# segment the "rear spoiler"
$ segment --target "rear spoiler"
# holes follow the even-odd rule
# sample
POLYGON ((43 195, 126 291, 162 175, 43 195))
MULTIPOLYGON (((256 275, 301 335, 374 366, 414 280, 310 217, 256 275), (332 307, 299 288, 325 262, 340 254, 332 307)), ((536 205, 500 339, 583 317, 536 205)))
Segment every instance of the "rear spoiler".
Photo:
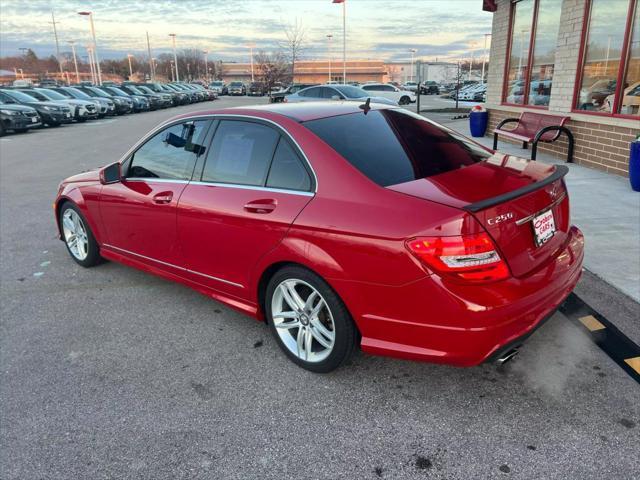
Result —
POLYGON ((546 178, 507 193, 491 198, 472 203, 462 208, 466 211, 474 213, 485 209, 508 201, 527 194, 533 191, 537 190, 562 178, 570 171, 566 165, 557 165, 553 173, 546 178))

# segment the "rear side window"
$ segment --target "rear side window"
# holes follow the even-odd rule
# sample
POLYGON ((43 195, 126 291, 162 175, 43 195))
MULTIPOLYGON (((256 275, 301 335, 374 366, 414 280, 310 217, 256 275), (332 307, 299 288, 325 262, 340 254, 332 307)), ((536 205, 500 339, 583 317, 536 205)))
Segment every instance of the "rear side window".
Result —
POLYGON ((204 167, 202 181, 245 185, 264 186, 268 171, 280 133, 267 126, 252 122, 229 120, 222 120, 216 132, 209 156, 204 167))
POLYGON ((418 115, 400 109, 386 109, 319 119, 305 122, 304 125, 335 150, 350 163, 370 179, 381 186, 390 186, 436 175, 467 166, 488 158, 490 154, 485 150, 461 136, 443 127, 438 126, 418 115))
POLYGON ((285 139, 281 138, 278 144, 269 173, 266 185, 268 187, 293 190, 308 191, 311 189, 311 181, 309 174, 295 151, 285 139))
POLYGON ((179 180, 190 180, 197 157, 204 153, 205 147, 197 142, 202 142, 203 134, 209 121, 190 121, 171 126, 163 130, 150 139, 133 154, 127 177, 132 178, 153 178, 179 180))

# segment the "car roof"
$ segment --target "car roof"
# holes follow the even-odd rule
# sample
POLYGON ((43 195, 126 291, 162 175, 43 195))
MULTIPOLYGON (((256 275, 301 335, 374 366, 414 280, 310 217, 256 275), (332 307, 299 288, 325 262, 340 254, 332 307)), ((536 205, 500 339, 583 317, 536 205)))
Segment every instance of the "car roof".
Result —
MULTIPOLYGON (((359 108, 362 103, 353 101, 319 101, 317 102, 278 103, 245 107, 232 107, 223 109, 202 111, 194 112, 180 116, 179 118, 184 118, 202 115, 223 115, 227 114, 232 115, 245 115, 249 116, 259 114, 272 113, 288 117, 296 121, 301 122, 355 113, 361 113, 364 111, 359 108)), ((381 104, 371 103, 370 110, 382 110, 398 108, 394 106, 381 104)))

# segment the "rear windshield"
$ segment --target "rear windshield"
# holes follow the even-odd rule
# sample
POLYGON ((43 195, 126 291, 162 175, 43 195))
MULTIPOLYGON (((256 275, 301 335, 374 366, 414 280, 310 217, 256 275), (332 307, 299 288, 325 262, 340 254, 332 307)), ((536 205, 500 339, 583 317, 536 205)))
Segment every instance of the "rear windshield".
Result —
POLYGON ((370 179, 381 186, 390 186, 440 174, 471 165, 489 157, 490 153, 456 133, 405 110, 395 109, 385 109, 344 115, 308 121, 303 124, 328 144, 350 163, 370 179))

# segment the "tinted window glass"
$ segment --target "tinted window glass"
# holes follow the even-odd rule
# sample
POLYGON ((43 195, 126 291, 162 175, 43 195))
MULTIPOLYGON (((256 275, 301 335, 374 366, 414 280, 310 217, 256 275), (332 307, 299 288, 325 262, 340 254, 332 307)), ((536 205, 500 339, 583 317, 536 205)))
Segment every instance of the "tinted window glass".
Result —
POLYGON ((322 98, 322 94, 321 89, 320 87, 313 87, 315 88, 310 88, 306 90, 298 92, 300 96, 318 98, 322 98))
POLYGON ((322 89, 321 87, 322 93, 322 98, 329 99, 331 99, 336 96, 342 98, 340 94, 335 90, 332 88, 327 87, 323 87, 322 89))
POLYGON ((14 90, 3 92, 7 95, 16 100, 20 102, 35 102, 36 98, 32 96, 26 94, 15 90, 14 90))
POLYGON ((382 186, 398 184, 443 173, 475 163, 489 157, 489 153, 478 146, 455 133, 434 124, 419 116, 403 110, 386 110, 370 111, 367 115, 358 113, 327 118, 305 122, 306 126, 370 179, 382 186))
POLYGON ((208 121, 197 121, 177 124, 170 127, 155 135, 134 153, 127 177, 146 178, 154 178, 184 180, 190 179, 196 159, 199 155, 204 153, 205 147, 197 142, 201 142, 208 121))
POLYGON ((361 98, 367 96, 365 92, 360 88, 352 86, 346 85, 340 85, 335 87, 334 87, 342 93, 345 97, 350 98, 361 98))
POLYGON ((311 187, 311 181, 308 173, 302 162, 287 140, 281 138, 278 144, 269 173, 266 187, 308 191, 311 187))
POLYGON ((220 124, 215 134, 210 153, 207 159, 202 176, 203 181, 249 185, 264 186, 268 170, 279 135, 274 129, 257 123, 229 120, 223 120, 220 124))

